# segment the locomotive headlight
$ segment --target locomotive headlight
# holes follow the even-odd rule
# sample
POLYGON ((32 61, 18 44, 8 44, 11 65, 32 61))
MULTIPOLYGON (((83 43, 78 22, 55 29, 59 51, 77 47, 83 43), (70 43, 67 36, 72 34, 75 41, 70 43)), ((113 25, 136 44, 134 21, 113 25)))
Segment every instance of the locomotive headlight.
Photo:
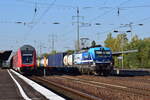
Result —
POLYGON ((94 67, 96 64, 94 61, 93 63, 94 67))
POLYGON ((110 64, 111 65, 113 65, 112 61, 110 64))

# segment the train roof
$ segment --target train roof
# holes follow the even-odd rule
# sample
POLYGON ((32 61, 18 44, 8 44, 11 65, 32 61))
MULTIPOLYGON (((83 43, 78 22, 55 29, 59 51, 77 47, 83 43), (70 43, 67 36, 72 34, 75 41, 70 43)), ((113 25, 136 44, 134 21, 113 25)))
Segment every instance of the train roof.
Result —
POLYGON ((110 50, 110 48, 106 47, 93 47, 95 48, 91 48, 89 49, 99 50, 103 49, 104 50, 110 50))
POLYGON ((35 50, 35 48, 33 46, 29 45, 24 45, 21 47, 20 48, 21 51, 26 50, 35 50))

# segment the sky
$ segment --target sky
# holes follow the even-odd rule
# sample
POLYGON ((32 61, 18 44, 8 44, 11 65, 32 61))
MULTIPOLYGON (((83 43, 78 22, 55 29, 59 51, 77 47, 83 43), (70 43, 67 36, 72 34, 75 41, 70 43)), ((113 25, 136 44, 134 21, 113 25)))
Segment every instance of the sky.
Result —
POLYGON ((150 0, 1 0, 0 5, 0 50, 9 50, 11 49, 15 51, 24 44, 28 44, 33 45, 37 50, 39 54, 41 48, 41 53, 48 52, 52 51, 52 37, 54 40, 54 49, 60 52, 70 49, 75 49, 75 42, 77 39, 77 23, 76 25, 77 18, 72 16, 77 16, 77 7, 79 8, 80 22, 80 28, 79 26, 80 34, 80 38, 89 38, 88 43, 89 43, 93 40, 95 40, 97 44, 101 44, 104 45, 104 41, 106 38, 108 33, 112 33, 113 37, 116 37, 120 33, 121 33, 131 29, 128 25, 125 28, 125 24, 132 23, 132 34, 127 32, 129 41, 134 34, 138 35, 141 39, 145 38, 150 37, 150 12, 149 14, 150 8, 150 0), (113 30, 118 30, 118 33, 114 33, 113 30), (96 25, 97 22, 101 25, 96 25), (143 26, 138 25, 143 23, 143 26), (58 24, 54 24, 57 22, 58 24))

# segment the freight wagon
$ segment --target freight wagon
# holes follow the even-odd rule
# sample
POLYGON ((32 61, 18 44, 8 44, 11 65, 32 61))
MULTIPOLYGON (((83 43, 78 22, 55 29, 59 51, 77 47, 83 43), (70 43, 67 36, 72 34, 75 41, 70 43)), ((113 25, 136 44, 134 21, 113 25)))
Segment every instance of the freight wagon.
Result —
POLYGON ((58 54, 49 55, 48 58, 48 67, 65 67, 63 60, 65 55, 67 54, 65 53, 56 53, 58 54))
POLYGON ((75 69, 76 71, 76 67, 81 73, 95 74, 99 74, 106 75, 110 74, 113 69, 113 62, 112 53, 110 49, 111 48, 103 47, 94 47, 90 48, 86 50, 80 51, 73 54, 69 55, 66 53, 59 53, 52 55, 48 56, 48 66, 51 67, 59 69, 59 68, 67 70, 71 69, 75 69))

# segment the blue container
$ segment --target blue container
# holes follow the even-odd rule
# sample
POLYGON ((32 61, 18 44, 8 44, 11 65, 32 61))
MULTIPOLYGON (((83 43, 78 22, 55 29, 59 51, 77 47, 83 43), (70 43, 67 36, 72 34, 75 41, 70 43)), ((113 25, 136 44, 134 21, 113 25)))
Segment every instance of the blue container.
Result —
POLYGON ((63 59, 66 54, 67 53, 56 53, 58 54, 50 55, 48 57, 48 67, 64 67, 63 59))

